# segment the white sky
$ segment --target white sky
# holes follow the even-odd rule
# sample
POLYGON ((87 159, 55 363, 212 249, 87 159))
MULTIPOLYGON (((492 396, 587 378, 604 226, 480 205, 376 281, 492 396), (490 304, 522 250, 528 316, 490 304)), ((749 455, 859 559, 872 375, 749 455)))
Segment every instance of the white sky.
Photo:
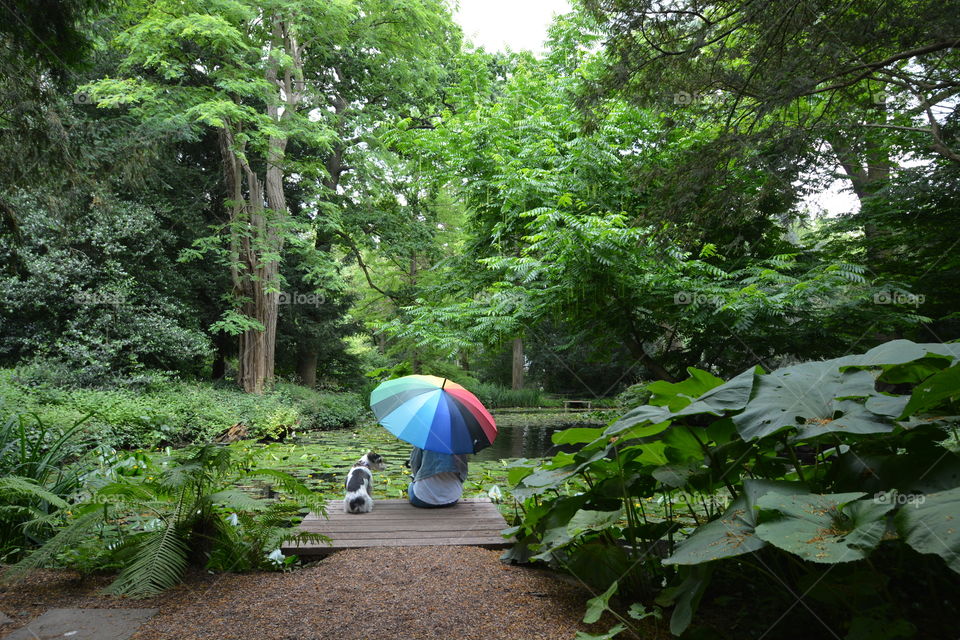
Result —
POLYGON ((466 38, 478 46, 482 46, 488 51, 504 50, 508 47, 514 51, 525 50, 541 53, 549 24, 555 14, 567 13, 571 10, 568 0, 459 0, 459 9, 455 10, 454 18, 463 27, 466 38))

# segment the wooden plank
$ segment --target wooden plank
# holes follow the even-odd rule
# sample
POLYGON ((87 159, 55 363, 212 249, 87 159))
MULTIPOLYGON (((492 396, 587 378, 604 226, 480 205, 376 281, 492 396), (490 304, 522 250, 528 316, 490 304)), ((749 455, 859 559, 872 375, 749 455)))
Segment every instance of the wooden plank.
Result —
POLYGON ((455 510, 451 509, 435 510, 379 510, 375 509, 371 512, 357 514, 341 512, 328 513, 327 517, 319 516, 304 518, 304 521, 315 522, 343 521, 354 522, 360 522, 377 519, 405 519, 432 520, 467 520, 479 517, 503 517, 498 511, 489 509, 485 510, 455 510))
POLYGON ((332 544, 316 543, 289 544, 281 548, 284 553, 302 555, 322 555, 346 548, 396 546, 442 546, 459 545, 480 546, 493 549, 502 549, 512 545, 512 539, 504 539, 500 532, 508 527, 498 508, 485 498, 469 498, 452 507, 440 509, 417 509, 401 498, 376 501, 373 512, 365 514, 349 514, 342 511, 342 500, 330 501, 327 506, 329 518, 324 518, 311 514, 300 524, 300 529, 307 532, 324 534, 332 539, 332 544))
POLYGON ((429 540, 418 538, 409 539, 397 538, 352 542, 348 544, 329 546, 320 545, 302 546, 281 546, 281 552, 287 555, 314 556, 324 556, 344 549, 380 547, 453 546, 474 546, 489 549, 505 549, 513 544, 508 541, 495 541, 490 538, 483 537, 479 538, 468 538, 429 540))
POLYGON ((448 529, 436 531, 424 530, 409 530, 398 532, 370 531, 326 534, 335 541, 356 541, 381 539, 389 536, 393 537, 412 538, 428 540, 444 540, 464 538, 483 537, 502 539, 500 533, 501 529, 488 528, 469 531, 462 531, 455 529, 448 529))
POLYGON ((437 521, 433 522, 404 520, 392 521, 379 521, 379 526, 359 526, 354 524, 333 522, 325 523, 312 523, 299 527, 304 531, 328 533, 342 533, 372 531, 438 531, 449 530, 456 531, 485 529, 498 531, 507 528, 506 523, 500 520, 490 518, 472 521, 468 523, 459 522, 437 521))

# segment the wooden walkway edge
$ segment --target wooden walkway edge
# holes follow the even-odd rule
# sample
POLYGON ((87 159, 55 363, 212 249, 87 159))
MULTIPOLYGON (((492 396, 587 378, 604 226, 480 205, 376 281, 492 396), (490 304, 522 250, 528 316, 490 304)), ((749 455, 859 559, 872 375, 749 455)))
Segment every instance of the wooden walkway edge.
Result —
POLYGON ((477 546, 493 549, 503 549, 512 545, 515 540, 502 537, 501 531, 507 528, 507 524, 497 507, 485 498, 467 498, 452 507, 437 509, 421 509, 413 507, 406 499, 377 500, 372 512, 365 514, 344 514, 342 500, 330 500, 327 505, 328 519, 312 514, 307 515, 299 526, 299 530, 326 535, 332 539, 332 543, 287 543, 280 548, 285 555, 320 556, 348 548, 395 546, 477 546))

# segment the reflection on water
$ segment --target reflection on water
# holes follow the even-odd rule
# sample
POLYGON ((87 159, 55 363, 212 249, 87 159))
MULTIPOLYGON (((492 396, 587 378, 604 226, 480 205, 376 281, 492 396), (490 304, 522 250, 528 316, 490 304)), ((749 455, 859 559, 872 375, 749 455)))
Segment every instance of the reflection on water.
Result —
MULTIPOLYGON (((569 451, 577 449, 576 445, 554 445, 551 440, 552 433, 572 427, 594 427, 603 425, 603 420, 583 414, 538 410, 501 410, 493 412, 498 428, 498 435, 494 443, 470 458, 477 461, 494 461, 513 458, 534 458, 551 456, 562 450, 569 451)), ((346 430, 306 432, 290 442, 299 445, 315 445, 331 448, 342 457, 345 452, 354 451, 334 464, 338 471, 340 466, 347 470, 357 452, 372 449, 385 456, 389 463, 405 460, 410 450, 410 445, 395 438, 386 431, 378 429, 373 432, 379 437, 371 438, 368 433, 363 442, 358 442, 355 432, 346 430)))
POLYGON ((560 451, 572 451, 577 449, 577 445, 553 445, 551 438, 553 433, 572 427, 598 426, 602 423, 581 419, 575 414, 553 414, 548 417, 553 419, 544 421, 544 415, 530 412, 494 412, 494 417, 498 426, 498 436, 494 443, 472 458, 479 461, 488 460, 492 461, 510 458, 530 458, 551 456, 560 451))

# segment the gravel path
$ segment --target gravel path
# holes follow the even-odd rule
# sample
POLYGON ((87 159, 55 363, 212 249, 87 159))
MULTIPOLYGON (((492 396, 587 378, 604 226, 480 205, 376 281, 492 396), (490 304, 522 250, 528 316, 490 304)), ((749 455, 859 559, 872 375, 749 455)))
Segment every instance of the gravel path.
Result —
MULTIPOLYGON (((193 573, 181 585, 156 598, 144 600, 119 599, 96 595, 96 590, 109 582, 109 578, 97 578, 78 583, 74 573, 59 571, 37 571, 21 584, 0 592, 0 609, 21 625, 51 607, 158 607, 161 611, 134 635, 135 640, 179 639, 340 640, 376 638, 484 640, 572 640, 577 630, 587 629, 580 622, 589 593, 547 572, 500 563, 499 552, 472 547, 396 547, 346 550, 334 554, 318 564, 289 573, 220 574, 193 573)), ((14 625, 0 627, 0 636, 13 629, 14 625)), ((609 627, 598 623, 594 634, 609 627)))

